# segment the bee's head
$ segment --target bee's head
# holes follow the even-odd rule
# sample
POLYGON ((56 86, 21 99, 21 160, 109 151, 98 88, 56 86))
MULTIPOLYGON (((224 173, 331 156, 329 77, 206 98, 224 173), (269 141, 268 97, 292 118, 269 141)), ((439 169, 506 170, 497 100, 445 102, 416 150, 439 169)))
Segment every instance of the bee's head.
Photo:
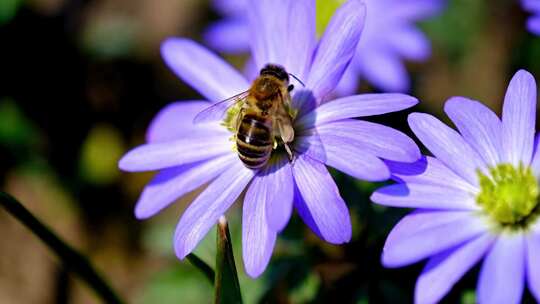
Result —
POLYGON ((267 64, 261 69, 260 74, 261 76, 266 75, 270 75, 275 77, 287 83, 289 82, 289 75, 283 67, 275 64, 267 64))

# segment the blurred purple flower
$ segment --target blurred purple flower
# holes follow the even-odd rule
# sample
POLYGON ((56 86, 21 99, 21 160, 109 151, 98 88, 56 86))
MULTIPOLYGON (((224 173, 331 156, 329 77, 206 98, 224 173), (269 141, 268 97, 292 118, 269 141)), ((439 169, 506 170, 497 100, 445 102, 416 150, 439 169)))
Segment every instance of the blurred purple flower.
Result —
POLYGON ((420 29, 413 23, 432 17, 441 11, 445 4, 445 0, 365 0, 367 11, 365 28, 350 67, 345 74, 338 87, 338 94, 349 94, 357 88, 359 78, 364 78, 378 89, 387 92, 407 92, 410 88, 410 79, 402 59, 421 62, 428 59, 431 52, 430 42, 420 29))
MULTIPOLYGON (((293 107, 299 111, 294 124, 296 136, 292 146, 298 156, 292 166, 285 155, 275 151, 268 165, 258 171, 247 170, 233 150, 232 134, 219 121, 194 125, 193 117, 211 103, 204 101, 176 102, 163 109, 152 122, 147 135, 147 143, 128 152, 120 161, 120 168, 126 171, 160 170, 156 177, 146 186, 135 208, 136 217, 142 219, 151 217, 181 196, 209 182, 208 186, 185 211, 177 226, 174 241, 176 255, 182 260, 190 252, 246 188, 243 209, 243 258, 246 272, 254 278, 262 273, 269 261, 277 235, 288 223, 294 205, 304 222, 324 240, 334 244, 348 242, 351 237, 351 224, 348 210, 325 164, 358 178, 371 181, 380 181, 389 178, 391 172, 380 158, 413 163, 421 156, 415 142, 399 131, 377 124, 351 118, 382 114, 408 108, 418 103, 415 98, 401 94, 371 94, 351 96, 323 103, 324 99, 335 87, 352 57, 364 24, 365 8, 360 0, 349 0, 334 16, 320 42, 316 42, 314 2, 309 0, 253 0, 250 4, 250 26, 255 29, 251 40, 255 64, 259 69, 268 63, 280 64, 305 82, 305 89, 298 84, 293 92, 293 107)), ((210 101, 214 103, 249 89, 249 81, 227 63, 203 47, 190 40, 171 38, 162 43, 162 54, 169 67, 182 79, 210 101)))
POLYGON ((414 133, 436 157, 427 156, 412 165, 388 161, 394 179, 401 183, 378 189, 372 196, 373 201, 384 206, 419 208, 401 220, 388 236, 382 257, 383 264, 388 267, 400 267, 430 258, 416 284, 415 303, 437 303, 465 273, 485 256, 477 288, 477 299, 479 303, 520 303, 526 280, 533 295, 540 301, 540 206, 538 202, 540 173, 540 153, 538 149, 538 136, 535 142, 536 84, 532 75, 522 69, 514 76, 509 85, 504 102, 502 120, 487 107, 476 101, 461 97, 454 97, 446 102, 445 111, 460 132, 456 132, 431 115, 415 113, 409 115, 409 124, 414 133))
MULTIPOLYGON (((341 96, 349 95, 355 92, 360 78, 364 78, 380 90, 387 92, 405 92, 409 90, 410 82, 403 60, 424 61, 430 56, 430 43, 426 37, 413 23, 432 17, 441 11, 445 4, 446 0, 364 0, 367 7, 367 13, 364 31, 350 66, 347 70, 336 90, 337 94, 341 96)), ((214 2, 214 7, 226 18, 211 25, 205 34, 205 40, 212 48, 227 53, 239 53, 249 51, 249 30, 246 18, 246 0, 221 0, 214 2)))
POLYGON ((532 16, 531 16, 527 22, 527 27, 529 31, 537 35, 540 35, 540 0, 522 0, 522 5, 525 10, 530 12, 534 15, 532 16))

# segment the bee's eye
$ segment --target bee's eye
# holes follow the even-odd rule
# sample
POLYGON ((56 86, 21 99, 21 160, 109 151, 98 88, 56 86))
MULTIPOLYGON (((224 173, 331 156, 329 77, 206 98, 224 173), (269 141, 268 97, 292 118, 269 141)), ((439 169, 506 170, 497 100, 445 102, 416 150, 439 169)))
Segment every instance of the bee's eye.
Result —
POLYGON ((290 84, 287 89, 289 91, 287 92, 291 92, 294 88, 294 85, 292 84, 290 84))

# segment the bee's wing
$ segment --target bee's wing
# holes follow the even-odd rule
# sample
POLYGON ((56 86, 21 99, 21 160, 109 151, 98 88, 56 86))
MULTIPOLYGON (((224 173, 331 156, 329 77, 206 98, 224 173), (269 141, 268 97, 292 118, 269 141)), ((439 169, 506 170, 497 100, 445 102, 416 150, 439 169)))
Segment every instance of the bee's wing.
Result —
POLYGON ((245 101, 250 91, 245 91, 241 93, 216 103, 203 110, 196 115, 193 120, 193 123, 197 124, 207 122, 221 120, 225 118, 225 115, 228 109, 233 106, 240 102, 245 101))

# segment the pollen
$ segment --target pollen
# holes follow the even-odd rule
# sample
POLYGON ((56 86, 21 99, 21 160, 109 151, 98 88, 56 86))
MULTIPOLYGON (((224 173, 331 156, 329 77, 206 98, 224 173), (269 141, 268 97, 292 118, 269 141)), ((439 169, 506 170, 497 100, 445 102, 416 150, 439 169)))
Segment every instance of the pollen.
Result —
POLYGON ((489 169, 489 174, 487 175, 479 171, 477 173, 479 178, 480 188, 480 192, 476 197, 477 202, 491 218, 501 226, 507 228, 513 228, 526 227, 533 217, 538 216, 539 210, 538 198, 539 194, 539 188, 538 183, 530 167, 520 165, 516 168, 515 166, 508 164, 500 164, 489 169))

